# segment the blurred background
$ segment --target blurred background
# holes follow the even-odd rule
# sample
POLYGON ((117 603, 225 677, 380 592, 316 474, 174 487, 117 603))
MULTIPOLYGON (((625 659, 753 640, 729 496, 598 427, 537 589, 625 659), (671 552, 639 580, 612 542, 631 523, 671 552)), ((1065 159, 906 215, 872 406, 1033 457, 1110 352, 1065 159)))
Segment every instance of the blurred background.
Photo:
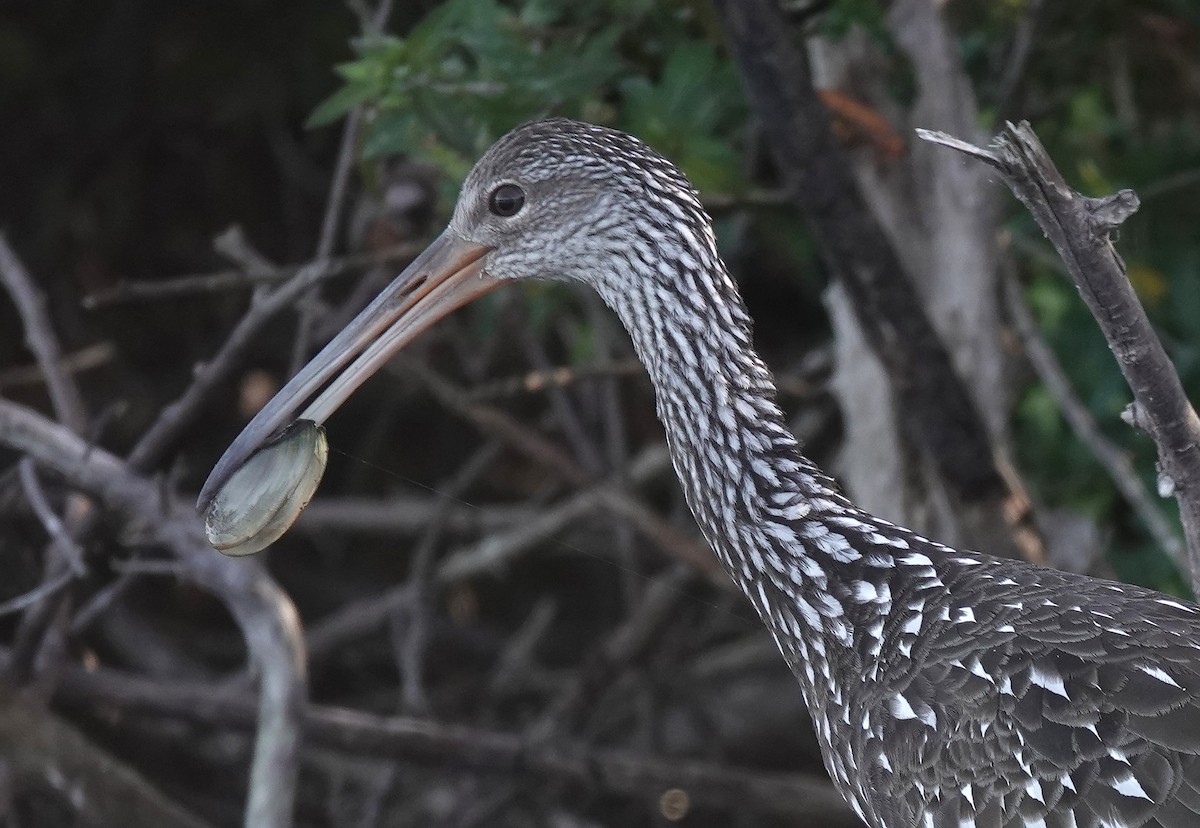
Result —
MULTIPOLYGON (((221 346, 260 290, 318 258, 331 270, 318 290, 270 320, 150 471, 186 503, 242 423, 443 225, 470 164, 500 135, 523 121, 553 113, 630 130, 676 162, 701 192, 756 324, 755 340, 779 381, 782 403, 809 452, 869 508, 945 540, 986 546, 987 531, 954 522, 959 498, 913 451, 834 280, 746 92, 715 9, 700 0, 511 0, 157 3, 122 0, 101 4, 5 0, 0 18, 0 229, 46 297, 69 371, 83 390, 90 441, 125 456, 221 346)), ((664 455, 650 387, 615 319, 590 295, 544 283, 503 290, 446 320, 329 422, 332 457, 325 483, 298 527, 268 553, 267 567, 296 603, 309 635, 313 702, 577 747, 595 770, 576 774, 318 742, 305 746, 296 824, 382 826, 832 825, 845 814, 799 813, 750 795, 755 781, 824 774, 794 683, 749 609, 694 559, 704 553, 664 455), (642 757, 661 770, 691 759, 746 783, 734 793, 612 781, 604 750, 642 757)), ((930 5, 940 41, 923 41, 906 2, 778 0, 788 39, 808 56, 835 138, 968 389, 1008 488, 979 507, 1004 525, 1003 503, 1021 502, 1020 528, 1036 538, 1014 552, 1188 596, 1187 580, 1169 553, 1179 534, 1173 500, 1143 496, 1157 487, 1153 444, 1120 421, 1131 394, 1052 248, 1006 188, 967 161, 919 144, 911 128, 964 126, 981 143, 1007 120, 1029 119, 1073 188, 1093 197, 1132 187, 1143 200, 1116 243, 1135 286, 1194 400, 1200 393, 1200 17, 1194 0, 950 0, 930 5), (940 185, 960 174, 975 197, 948 202, 940 185), (1065 410, 1093 420, 1098 434, 1081 440, 1065 410), (1131 463, 1115 473, 1098 459, 1098 444, 1131 463), (1075 395, 1046 383, 1048 358, 1075 395), (949 58, 937 68, 921 62, 941 45, 949 58)), ((58 664, 250 693, 243 641, 223 606, 169 569, 170 555, 114 521, 100 522, 83 542, 87 568, 67 589, 58 664)), ((239 824, 251 743, 244 723, 196 723, 103 701, 101 692, 53 701, 54 714, 210 825, 239 824)), ((45 576, 46 534, 15 488, 14 454, 0 451, 0 603, 28 594, 45 576)), ((97 824, 50 783, 0 762, 0 826, 97 824)), ((13 304, 0 300, 0 396, 48 412, 49 401, 13 304)), ((19 648, 25 605, 0 617, 0 644, 19 648)), ((63 509, 65 489, 47 478, 54 503, 63 509)))

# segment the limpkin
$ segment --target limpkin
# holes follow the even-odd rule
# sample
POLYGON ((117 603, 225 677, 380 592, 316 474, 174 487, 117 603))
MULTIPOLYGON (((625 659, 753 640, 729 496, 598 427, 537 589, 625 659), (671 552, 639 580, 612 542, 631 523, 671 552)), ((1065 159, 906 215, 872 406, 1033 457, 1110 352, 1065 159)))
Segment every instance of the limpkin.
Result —
POLYGON ((447 230, 266 406, 225 453, 200 494, 203 507, 248 457, 315 395, 302 417, 320 422, 391 355, 449 311, 507 282, 529 278, 578 281, 593 287, 623 322, 651 380, 675 468, 703 536, 766 624, 802 689, 832 781, 865 823, 876 828, 1088 828, 1200 826, 1200 607, 1150 590, 949 548, 856 508, 802 452, 777 406, 772 378, 751 345, 751 319, 717 251, 711 224, 693 187, 675 166, 631 135, 557 118, 522 126, 498 141, 469 173, 447 230))

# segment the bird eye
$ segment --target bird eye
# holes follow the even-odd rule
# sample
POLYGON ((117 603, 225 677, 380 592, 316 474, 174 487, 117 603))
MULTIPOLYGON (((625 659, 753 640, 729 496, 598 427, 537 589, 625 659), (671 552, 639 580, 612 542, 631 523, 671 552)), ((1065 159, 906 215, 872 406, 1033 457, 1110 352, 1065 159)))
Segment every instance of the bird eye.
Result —
POLYGON ((522 209, 525 199, 525 194, 519 186, 511 183, 505 183, 496 188, 489 197, 489 210, 494 214, 501 217, 512 217, 522 209))

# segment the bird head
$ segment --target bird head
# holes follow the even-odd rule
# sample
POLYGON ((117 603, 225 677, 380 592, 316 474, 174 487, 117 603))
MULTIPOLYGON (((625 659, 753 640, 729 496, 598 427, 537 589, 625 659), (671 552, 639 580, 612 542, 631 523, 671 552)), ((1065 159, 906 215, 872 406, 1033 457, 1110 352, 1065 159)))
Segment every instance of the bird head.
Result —
POLYGON ((496 142, 480 160, 466 178, 447 233, 488 250, 481 272, 492 280, 551 279, 584 282, 604 292, 626 289, 633 274, 620 266, 631 249, 641 246, 643 256, 653 257, 678 224, 708 226, 697 194, 685 177, 670 162, 633 136, 603 127, 562 119, 553 119, 520 126, 496 142))
POLYGON ((450 223, 443 233, 263 407, 224 453, 201 490, 197 506, 204 512, 227 481, 261 448, 296 419, 321 424, 372 374, 421 332, 452 311, 510 281, 521 279, 562 279, 588 282, 611 304, 619 304, 636 286, 635 279, 655 281, 671 277, 654 264, 663 260, 662 249, 680 233, 702 233, 709 242, 689 249, 712 249, 711 230, 696 193, 682 173, 635 137, 609 129, 562 118, 525 124, 504 136, 480 159, 466 179, 450 223))

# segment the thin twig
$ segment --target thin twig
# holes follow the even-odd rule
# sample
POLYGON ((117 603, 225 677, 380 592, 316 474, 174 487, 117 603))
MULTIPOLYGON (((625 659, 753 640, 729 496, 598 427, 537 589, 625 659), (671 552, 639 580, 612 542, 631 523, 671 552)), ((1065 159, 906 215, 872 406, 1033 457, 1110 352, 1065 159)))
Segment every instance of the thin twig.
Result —
MULTIPOLYGON (((486 533, 485 541, 460 547, 446 555, 436 570, 436 580, 441 583, 489 572, 510 562, 512 557, 549 538, 569 525, 572 519, 598 509, 606 509, 624 517, 666 552, 707 575, 712 582, 727 590, 731 584, 706 548, 671 525, 627 493, 602 483, 547 510, 528 513, 520 519, 501 525, 479 525, 478 530, 486 533)), ((407 583, 390 587, 377 595, 356 601, 330 614, 311 626, 305 639, 313 662, 321 661, 348 641, 380 628, 393 613, 406 610, 412 599, 411 585, 407 583)), ((631 485, 640 485, 662 473, 670 462, 664 447, 656 446, 637 454, 630 463, 625 476, 631 485)), ((319 507, 321 501, 315 501, 308 509, 319 507)), ((428 512, 437 507, 426 506, 428 512)))
MULTIPOLYGON (((390 535, 411 535, 423 532, 437 512, 440 499, 436 496, 395 494, 379 498, 355 497, 327 497, 314 499, 300 516, 295 528, 303 532, 357 532, 390 535)), ((492 505, 478 506, 452 501, 444 507, 443 527, 448 533, 477 535, 501 530, 532 519, 536 510, 524 505, 492 505)))
POLYGON ((306 649, 313 664, 318 664, 350 642, 378 629, 394 614, 405 610, 412 600, 412 588, 410 583, 388 586, 383 592, 347 604, 310 625, 306 633, 306 649))
MULTIPOLYGON (((156 301, 208 293, 217 293, 284 282, 312 268, 315 262, 310 261, 305 263, 253 270, 238 268, 182 276, 163 281, 149 281, 127 280, 101 292, 91 294, 83 299, 84 308, 94 309, 122 303, 156 301)), ((423 240, 398 244, 381 250, 331 258, 326 263, 326 268, 321 278, 327 279, 375 266, 407 262, 422 251, 427 245, 423 240)))
MULTIPOLYGON (((592 389, 601 396, 600 411, 605 442, 607 467, 616 475, 614 482, 624 489, 623 471, 628 464, 629 444, 621 402, 621 387, 614 376, 608 375, 592 384, 592 389)), ((642 580, 636 577, 636 563, 634 555, 634 529, 626 520, 615 519, 610 521, 617 557, 621 564, 623 594, 627 603, 639 602, 641 597, 642 580)), ((591 334, 595 342, 596 352, 605 363, 612 361, 621 353, 616 338, 612 334, 612 317, 598 296, 590 295, 585 303, 591 334)))
POLYGON ((1023 82, 1029 67, 1041 11, 1044 5, 1044 0, 1030 0, 1025 6, 1023 13, 1016 27, 1011 47, 1004 70, 999 82, 995 105, 996 117, 995 123, 1003 123, 1007 118, 1017 93, 1023 82))
POLYGON ((356 158, 358 139, 362 115, 360 108, 356 108, 349 113, 343 127, 338 154, 330 187, 314 259, 319 260, 327 260, 332 254, 336 242, 342 214, 345 204, 351 169, 356 158))
POLYGON ((590 379, 644 376, 644 369, 635 358, 610 362, 599 362, 568 366, 554 366, 541 370, 535 370, 516 376, 502 378, 475 386, 467 392, 468 398, 476 403, 512 397, 528 393, 540 393, 552 387, 565 387, 590 379))
POLYGON ((538 669, 537 651, 553 628, 558 614, 557 600, 549 596, 539 598, 520 626, 508 640, 496 661, 488 685, 490 693, 503 695, 507 691, 520 691, 535 683, 532 679, 548 671, 538 669))
MULTIPOLYGON (((483 432, 499 439, 555 473, 577 488, 587 488, 596 481, 558 446, 499 409, 472 402, 466 393, 427 366, 399 355, 388 363, 388 370, 401 370, 407 378, 416 378, 448 410, 466 419, 483 432)), ((625 492, 614 486, 602 485, 595 488, 595 494, 607 508, 633 521, 637 528, 670 554, 702 571, 716 583, 726 586, 730 583, 708 547, 701 541, 689 536, 625 492)), ((583 502, 576 505, 583 513, 583 502)))
POLYGON ((66 563, 75 576, 84 577, 88 572, 82 551, 66 527, 51 507, 38 479, 35 464, 27 456, 18 463, 18 474, 27 499, 50 538, 54 549, 61 560, 66 563))
POLYGON ((122 574, 99 590, 75 612, 70 629, 72 635, 78 636, 83 633, 122 596, 136 578, 135 573, 127 572, 122 574))
POLYGON ((1200 186, 1200 168, 1194 168, 1176 173, 1150 183, 1140 188, 1139 194, 1143 201, 1148 201, 1172 194, 1183 189, 1200 186))
MULTIPOLYGON (((336 241, 346 197, 352 165, 357 154, 359 130, 362 119, 362 107, 355 107, 348 115, 343 126, 338 153, 314 258, 314 262, 325 266, 331 258, 336 241)), ((299 304, 300 313, 293 345, 290 375, 296 374, 308 359, 310 342, 316 317, 313 303, 301 300, 299 304)), ((316 286, 307 291, 310 298, 316 298, 316 286)))
MULTIPOLYGON (((110 340, 85 346, 63 356, 59 363, 63 371, 68 375, 72 375, 89 371, 112 362, 117 352, 114 344, 110 340)), ((39 365, 34 365, 17 365, 0 370, 0 393, 7 388, 43 385, 47 380, 39 365)))
POLYGON ((506 532, 492 534, 475 543, 448 554, 437 568, 437 580, 441 583, 448 583, 485 573, 494 574, 506 567, 517 555, 555 536, 601 506, 602 497, 598 489, 587 489, 546 510, 527 524, 517 526, 506 532))
MULTIPOLYGON (((499 454, 500 445, 494 440, 482 446, 458 472, 438 486, 439 500, 433 515, 413 553, 408 582, 411 599, 405 607, 404 615, 408 622, 399 633, 398 658, 402 680, 401 692, 405 713, 426 713, 430 707, 424 689, 424 671, 425 653, 428 640, 429 615, 432 611, 431 590, 433 583, 433 558, 441 540, 449 508, 492 464, 499 454)), ((393 619, 400 614, 393 613, 393 619)))
POLYGON ((1190 562, 1193 588, 1200 593, 1200 419, 1185 395, 1182 384, 1126 275, 1124 264, 1112 245, 1111 233, 1138 208, 1138 196, 1128 189, 1102 199, 1087 198, 1070 189, 1028 123, 1010 124, 995 138, 991 149, 983 149, 941 133, 917 130, 921 138, 956 149, 995 168, 1032 215, 1060 254, 1092 315, 1096 319, 1144 416, 1143 421, 1158 450, 1161 489, 1177 498, 1190 562))
POLYGON ((399 371, 405 378, 417 380, 444 407, 467 420, 484 433, 494 436, 557 474, 570 484, 577 486, 586 486, 593 482, 593 478, 556 444, 498 409, 472 402, 466 392, 420 361, 399 354, 386 365, 384 370, 399 371))
POLYGON ((46 598, 53 596, 63 589, 73 581, 76 576, 69 570, 61 573, 56 577, 45 580, 37 587, 32 590, 7 601, 0 603, 0 617, 23 611, 46 598))
MULTIPOLYGON (((580 464, 590 475, 597 476, 602 473, 604 465, 594 441, 589 437, 572 400, 562 386, 552 385, 547 388, 547 395, 558 425, 580 464)), ((536 370, 547 371, 551 369, 551 363, 540 337, 534 336, 527 319, 519 319, 517 327, 524 351, 536 370)), ((518 303, 517 308, 522 309, 522 305, 518 303)))
POLYGON ((243 227, 238 224, 233 224, 215 236, 212 243, 214 250, 247 273, 269 272, 275 269, 275 264, 265 256, 252 244, 243 227))
POLYGON ((665 622, 671 618, 675 609, 686 594, 686 587, 695 574, 689 567, 677 565, 667 573, 653 579, 638 603, 626 619, 584 663, 558 697, 547 706, 540 719, 531 729, 534 739, 549 738, 556 728, 573 726, 573 719, 617 672, 642 656, 652 643, 665 622))
MULTIPOLYGON (((331 181, 314 260, 327 265, 333 254, 346 203, 351 170, 358 155, 359 139, 363 117, 362 105, 353 108, 348 114, 343 125, 338 154, 331 181)), ((309 347, 319 316, 316 312, 314 303, 301 302, 296 335, 293 344, 290 375, 298 372, 309 356, 309 347)), ((393 0, 382 0, 372 13, 360 17, 360 27, 365 37, 381 31, 392 11, 393 0)), ((311 298, 316 299, 316 287, 307 292, 311 298)))
POLYGON ((252 304, 227 337, 216 355, 198 370, 193 381, 180 397, 165 407, 152 425, 142 436, 128 457, 129 464, 135 471, 144 472, 156 467, 166 452, 203 408, 215 390, 235 368, 264 325, 277 314, 292 306, 308 289, 327 276, 327 268, 320 262, 313 262, 298 272, 292 279, 252 304))

